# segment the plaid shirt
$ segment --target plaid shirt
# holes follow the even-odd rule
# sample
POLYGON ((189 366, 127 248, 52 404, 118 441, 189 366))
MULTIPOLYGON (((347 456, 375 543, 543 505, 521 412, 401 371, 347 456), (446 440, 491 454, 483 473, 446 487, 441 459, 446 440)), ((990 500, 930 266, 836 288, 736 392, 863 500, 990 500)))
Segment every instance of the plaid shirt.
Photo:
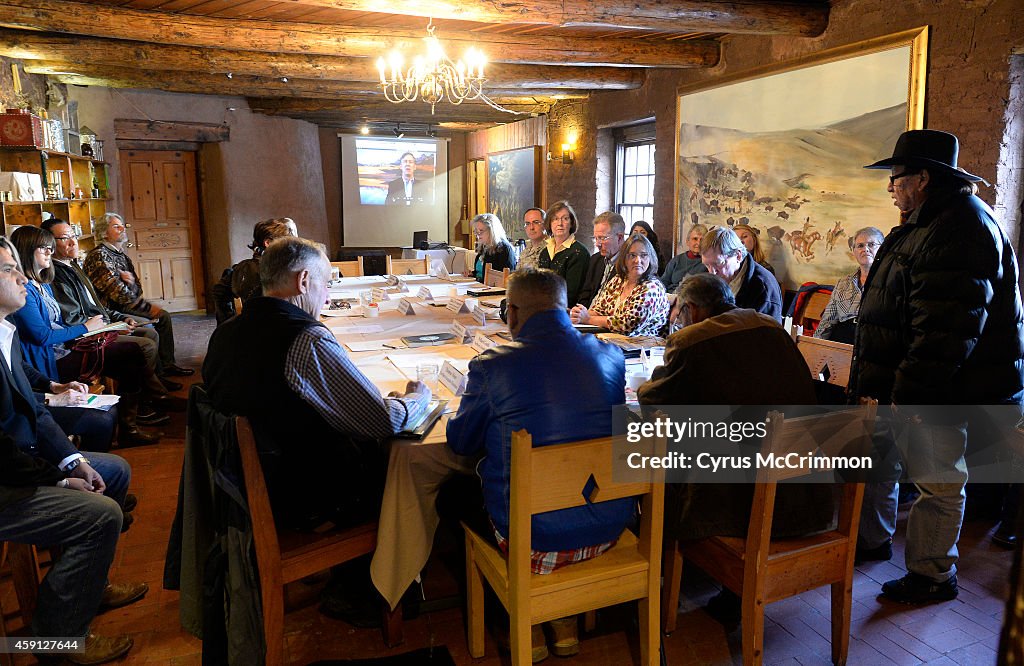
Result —
MULTIPOLYGON (((563 551, 541 551, 531 550, 531 571, 536 574, 548 574, 569 564, 591 559, 603 553, 613 546, 617 540, 609 542, 563 551)), ((503 553, 507 556, 508 552, 508 541, 495 528, 494 534, 503 553)))
POLYGON ((851 275, 845 276, 837 283, 829 301, 822 313, 819 323, 813 334, 814 338, 823 338, 834 325, 856 317, 860 306, 862 291, 859 276, 859 269, 851 275))

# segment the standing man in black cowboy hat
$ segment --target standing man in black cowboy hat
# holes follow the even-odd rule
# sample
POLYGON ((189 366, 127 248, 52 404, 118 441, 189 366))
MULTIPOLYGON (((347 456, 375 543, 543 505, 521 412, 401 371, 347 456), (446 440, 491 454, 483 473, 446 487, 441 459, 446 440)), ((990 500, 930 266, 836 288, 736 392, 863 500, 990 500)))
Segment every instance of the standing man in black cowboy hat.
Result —
MULTIPOLYGON (((954 599, 958 592, 956 578, 957 544, 965 506, 967 419, 966 405, 1020 405, 1024 392, 1024 321, 1018 284, 1018 265, 1009 241, 995 221, 992 210, 973 193, 980 178, 957 167, 958 141, 954 135, 934 130, 912 130, 899 136, 893 156, 865 167, 891 169, 888 188, 905 221, 886 237, 869 272, 860 307, 850 391, 854 398, 874 398, 893 407, 892 432, 911 479, 922 492, 909 513, 906 548, 907 576, 883 584, 882 595, 897 602, 916 603, 954 599)), ((877 533, 874 528, 887 523, 890 538, 895 526, 896 492, 892 487, 888 499, 874 506, 877 523, 872 525, 870 511, 861 519, 864 537, 877 533)), ((860 559, 890 559, 891 538, 879 544, 861 542, 860 559)))

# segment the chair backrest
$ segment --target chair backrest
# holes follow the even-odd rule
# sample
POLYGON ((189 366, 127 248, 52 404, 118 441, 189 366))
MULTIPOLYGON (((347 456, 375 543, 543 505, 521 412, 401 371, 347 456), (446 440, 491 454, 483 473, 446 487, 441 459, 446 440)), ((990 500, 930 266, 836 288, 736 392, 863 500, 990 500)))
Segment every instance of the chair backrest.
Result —
POLYGON ((488 263, 485 266, 484 284, 493 287, 505 287, 508 278, 510 274, 510 269, 506 268, 501 271, 496 270, 492 268, 492 264, 488 263))
POLYGON ((807 363, 813 378, 842 387, 847 387, 851 370, 853 351, 853 345, 802 335, 796 335, 796 341, 797 347, 807 363), (823 371, 827 366, 828 376, 826 380, 823 371))
POLYGON ((825 287, 820 290, 811 293, 796 310, 794 313, 794 322, 804 327, 805 331, 812 332, 821 318, 824 310, 831 298, 832 288, 825 287))
MULTIPOLYGON (((539 513, 628 497, 642 496, 640 550, 655 567, 661 552, 664 506, 664 469, 647 470, 644 480, 621 483, 613 482, 613 438, 603 438, 543 446, 534 448, 531 435, 525 430, 512 432, 512 449, 510 486, 509 569, 510 581, 514 590, 518 579, 524 583, 530 572, 531 516, 539 513), (584 495, 585 490, 591 490, 589 498, 584 495)), ((631 449, 664 457, 665 438, 644 440, 631 449)))
POLYGON ((418 274, 429 275, 430 261, 429 255, 419 259, 392 259, 389 254, 386 258, 386 274, 391 275, 418 274))
MULTIPOLYGON (((855 408, 828 412, 824 414, 785 419, 784 414, 774 411, 769 413, 766 436, 761 449, 762 457, 770 456, 784 460, 789 455, 805 456, 812 455, 848 457, 866 455, 870 452, 878 402, 870 401, 855 408)), ((807 476, 823 471, 809 466, 802 468, 795 465, 762 465, 758 467, 746 545, 747 556, 759 551, 758 561, 767 561, 778 482, 807 476)), ((863 495, 863 483, 846 483, 843 490, 836 531, 848 537, 852 535, 859 521, 860 499, 863 495)))
POLYGON ((341 261, 331 262, 331 266, 339 269, 342 277, 360 277, 364 275, 363 256, 358 256, 356 260, 348 261, 341 261))
POLYGON ((279 590, 283 584, 281 577, 281 551, 275 522, 251 424, 246 417, 236 416, 235 421, 236 436, 242 467, 247 500, 253 531, 253 541, 258 565, 261 575, 261 593, 263 608, 271 608, 273 603, 269 596, 279 590), (262 584, 265 577, 270 577, 270 584, 262 584))

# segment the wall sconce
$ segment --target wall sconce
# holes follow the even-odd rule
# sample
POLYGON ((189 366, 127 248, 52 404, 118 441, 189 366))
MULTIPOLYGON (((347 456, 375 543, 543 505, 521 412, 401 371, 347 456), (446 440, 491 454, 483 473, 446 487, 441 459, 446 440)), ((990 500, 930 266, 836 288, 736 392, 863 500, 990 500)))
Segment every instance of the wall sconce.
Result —
POLYGON ((561 144, 562 156, 562 164, 572 164, 574 160, 574 151, 576 147, 575 144, 565 143, 561 144))

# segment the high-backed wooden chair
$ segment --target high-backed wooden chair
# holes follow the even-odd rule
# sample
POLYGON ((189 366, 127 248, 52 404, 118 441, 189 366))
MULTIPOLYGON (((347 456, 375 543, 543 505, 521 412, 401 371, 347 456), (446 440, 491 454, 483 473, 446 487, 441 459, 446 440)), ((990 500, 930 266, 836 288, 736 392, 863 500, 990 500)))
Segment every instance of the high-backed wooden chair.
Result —
MULTIPOLYGON (((253 539, 259 573, 267 666, 285 664, 284 633, 284 585, 372 552, 376 545, 376 522, 348 529, 322 534, 277 530, 272 512, 251 426, 245 417, 236 417, 236 430, 248 505, 253 529, 253 539)), ((401 605, 390 614, 385 607, 383 630, 385 643, 390 647, 401 642, 401 605)))
POLYGON ((506 268, 501 271, 493 269, 491 263, 486 263, 485 267, 484 284, 491 287, 505 287, 510 273, 510 269, 506 268))
POLYGON ((811 376, 816 379, 845 388, 848 384, 851 370, 853 351, 853 345, 801 335, 797 335, 796 339, 797 347, 810 368, 811 376), (824 371, 827 367, 827 379, 824 371))
MULTIPOLYGON (((484 655, 484 582, 485 578, 509 613, 511 624, 512 664, 526 666, 531 663, 531 625, 633 600, 639 600, 641 663, 652 666, 659 661, 658 602, 664 505, 664 471, 650 471, 642 482, 616 483, 612 481, 613 450, 611 437, 533 448, 531 435, 523 429, 512 434, 509 553, 507 557, 490 541, 466 527, 467 577, 467 613, 469 653, 476 658, 484 655), (639 539, 629 530, 624 530, 615 546, 594 559, 572 564, 545 576, 530 573, 531 516, 538 513, 637 495, 643 495, 639 539), (588 498, 583 495, 592 474, 595 490, 588 498)), ((665 449, 663 439, 655 446, 656 455, 665 449)))
POLYGON ((356 260, 346 261, 340 261, 330 262, 332 267, 338 268, 342 277, 359 277, 364 276, 363 256, 358 256, 356 260))
MULTIPOLYGON (((767 604, 825 585, 831 585, 832 663, 844 664, 848 653, 854 558, 864 483, 845 483, 843 487, 836 529, 806 537, 771 540, 777 483, 811 474, 817 470, 762 466, 758 469, 747 538, 713 537, 690 543, 667 542, 663 617, 665 633, 675 630, 684 557, 688 559, 741 597, 741 614, 743 663, 747 665, 760 665, 763 659, 764 609, 767 604)), ((824 455, 868 455, 878 403, 870 403, 857 408, 786 420, 780 412, 770 412, 767 435, 761 450, 763 455, 785 456, 790 453, 805 455, 819 451, 824 455)))
POLYGON ((430 264, 430 259, 427 255, 420 259, 392 259, 389 254, 386 258, 386 274, 391 275, 420 274, 423 275, 429 274, 430 264))

